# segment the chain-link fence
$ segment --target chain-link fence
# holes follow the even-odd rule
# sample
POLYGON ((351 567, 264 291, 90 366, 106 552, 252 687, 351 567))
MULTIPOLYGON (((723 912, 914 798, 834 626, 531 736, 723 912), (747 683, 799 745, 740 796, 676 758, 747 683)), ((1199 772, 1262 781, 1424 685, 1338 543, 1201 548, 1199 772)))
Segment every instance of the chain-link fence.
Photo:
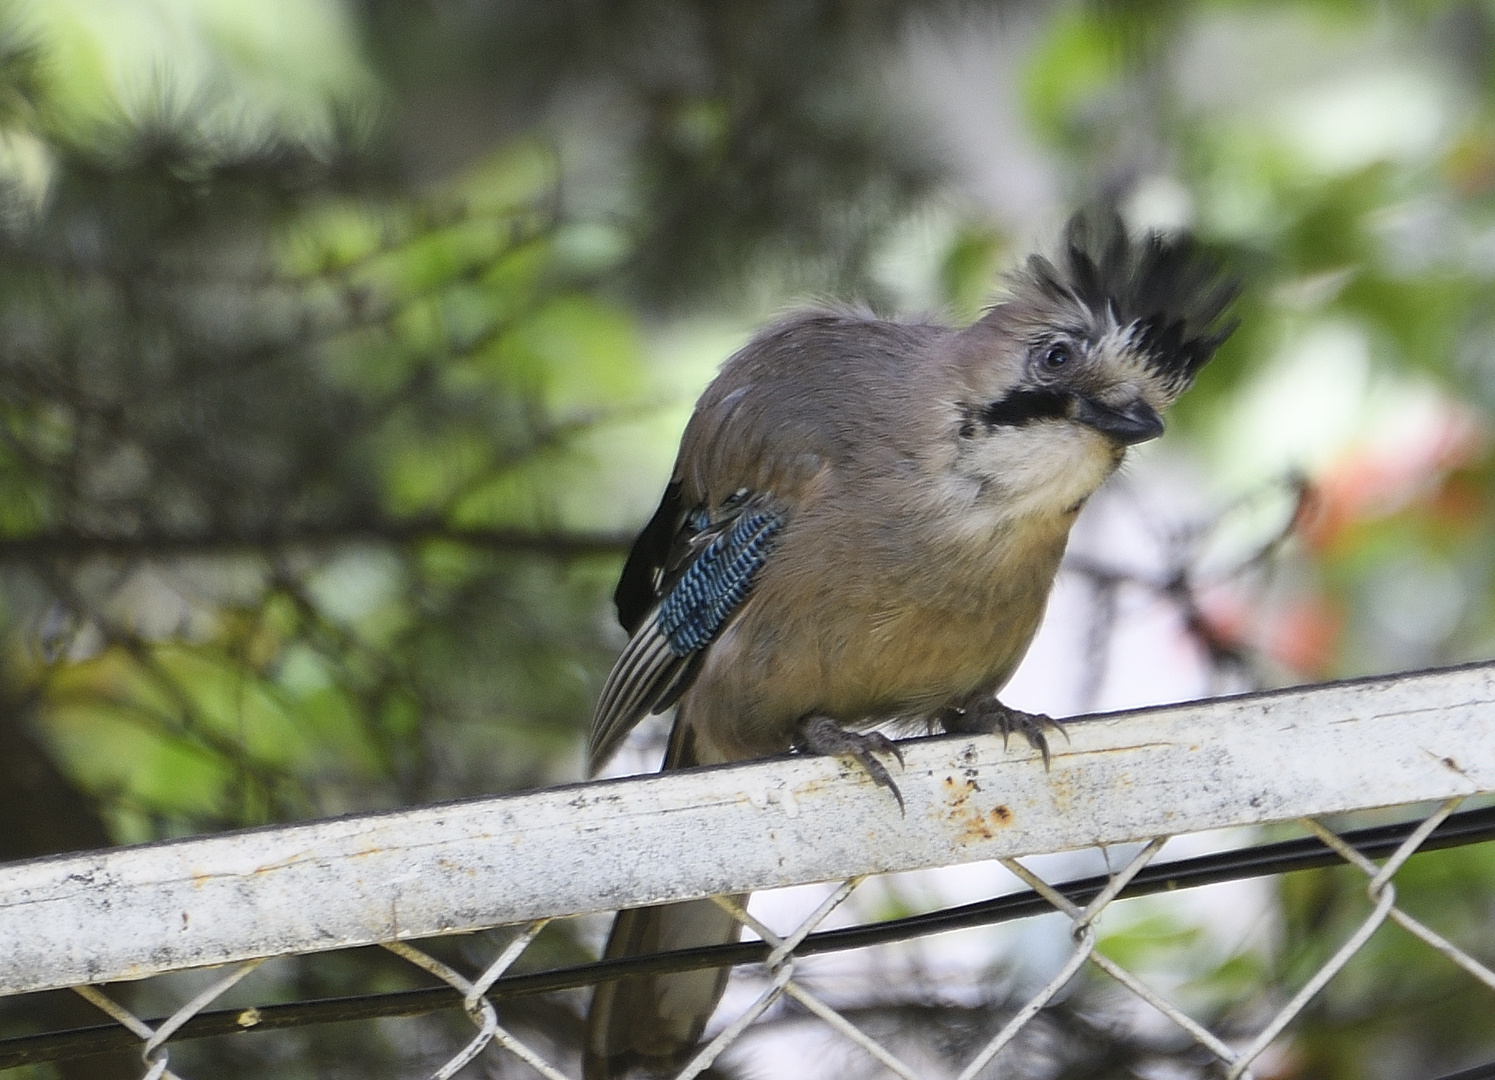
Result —
POLYGON ((1003 1063, 1087 965, 1109 977, 1167 1029, 1191 1044, 1201 1075, 1253 1076, 1306 1007, 1377 933, 1406 932, 1482 983, 1495 1016, 1495 928, 1457 943, 1397 906, 1396 875, 1417 851, 1495 839, 1495 728, 1495 665, 1482 665, 1099 717, 1071 724, 1046 773, 1034 753, 991 737, 912 740, 900 779, 908 814, 856 770, 831 759, 796 757, 22 863, 0 869, 0 990, 15 995, 71 987, 115 1023, 0 1040, 0 1068, 60 1060, 136 1044, 148 1079, 179 1075, 168 1062, 174 1041, 366 1017, 408 1015, 461 1005, 475 1028, 467 1043, 440 1049, 434 1076, 576 1075, 575 1044, 537 1029, 533 1013, 516 1026, 504 1011, 517 1000, 626 974, 736 965, 742 976, 682 1077, 697 1076, 781 1016, 817 1022, 863 1056, 859 1074, 923 1077, 1006 1075, 1003 1063), (1365 908, 1298 980, 1249 1017, 1224 1024, 1198 1018, 1173 989, 1099 948, 1098 919, 1128 897, 1336 862, 1364 874, 1365 908), (904 1033, 891 1038, 805 970, 808 957, 1044 912, 1062 913, 1070 942, 1042 985, 985 1014, 992 1024, 935 1059, 904 1033), (552 918, 713 895, 760 940, 691 951, 510 973, 552 918), (440 980, 430 989, 225 1009, 233 987, 268 959, 377 944, 440 980), (871 875, 995 859, 1028 887, 975 903, 866 924, 824 929, 827 920, 871 875), (120 982, 220 964, 170 1016, 146 1021, 121 1003, 120 982), (840 881, 795 924, 773 927, 721 896, 780 886, 840 881), (1297 820, 1304 836, 1254 839, 1207 855, 1154 861, 1172 836, 1297 820), (1122 865, 1102 875, 1054 883, 1035 871, 1033 856, 1097 846, 1122 855, 1122 865), (506 941, 479 934, 466 939, 492 951, 474 963, 410 941, 509 925, 506 941), (1388 805, 1402 808, 1394 822, 1348 831, 1338 814, 1388 805))

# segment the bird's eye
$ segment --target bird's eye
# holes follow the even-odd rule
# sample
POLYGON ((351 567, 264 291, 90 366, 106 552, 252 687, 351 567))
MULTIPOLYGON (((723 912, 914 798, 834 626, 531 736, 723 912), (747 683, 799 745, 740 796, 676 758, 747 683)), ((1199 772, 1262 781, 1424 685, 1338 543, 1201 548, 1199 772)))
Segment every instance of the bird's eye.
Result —
POLYGON ((1062 369, 1070 362, 1072 355, 1069 344, 1061 342, 1052 342, 1043 352, 1040 359, 1040 364, 1043 370, 1050 373, 1057 372, 1062 369))

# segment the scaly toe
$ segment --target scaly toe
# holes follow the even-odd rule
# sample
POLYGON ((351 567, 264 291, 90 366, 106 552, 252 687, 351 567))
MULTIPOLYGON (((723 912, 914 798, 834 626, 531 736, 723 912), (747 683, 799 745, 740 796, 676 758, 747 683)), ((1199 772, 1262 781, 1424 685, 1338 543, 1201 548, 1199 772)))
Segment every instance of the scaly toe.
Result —
POLYGON ((854 759, 875 783, 888 789, 897 801, 901 812, 906 816, 906 806, 900 790, 883 764, 873 754, 886 752, 896 758, 901 767, 904 763, 903 754, 895 742, 880 732, 859 733, 847 731, 827 717, 810 717, 801 725, 798 745, 809 752, 854 759))
POLYGON ((1061 723, 1045 714, 1030 713, 1008 707, 994 698, 986 698, 962 707, 951 707, 942 711, 938 718, 947 732, 955 734, 1002 734, 1006 745, 1012 734, 1022 735, 1031 747, 1039 752, 1047 771, 1051 764, 1051 752, 1047 737, 1049 731, 1059 732, 1068 742, 1068 735, 1061 723))

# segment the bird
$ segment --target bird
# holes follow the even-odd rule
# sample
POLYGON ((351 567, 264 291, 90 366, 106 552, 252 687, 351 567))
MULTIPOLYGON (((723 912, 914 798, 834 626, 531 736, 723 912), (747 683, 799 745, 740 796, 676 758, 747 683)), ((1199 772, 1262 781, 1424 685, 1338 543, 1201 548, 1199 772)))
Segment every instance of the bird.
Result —
MULTIPOLYGON (((726 361, 693 410, 662 500, 628 554, 613 598, 629 640, 604 685, 593 718, 588 756, 594 774, 645 715, 676 709, 662 768, 673 769, 767 757, 795 750, 849 757, 903 801, 879 755, 900 759, 895 742, 873 726, 910 719, 951 733, 1020 732, 1048 758, 1049 718, 1009 708, 997 699, 1037 632, 1073 523, 1087 500, 1120 466, 1129 448, 1163 434, 1163 416, 1238 324, 1228 314, 1241 286, 1190 234, 1132 233, 1114 211, 1091 208, 1071 217, 1053 254, 1033 253, 1011 273, 997 302, 961 329, 934 320, 892 321, 849 307, 797 311, 763 330, 726 361)), ((726 968, 628 977, 597 985, 588 1012, 583 1058, 585 1080, 668 1073, 688 1060, 725 988, 726 968)), ((735 941, 741 926, 709 898, 618 912, 603 956, 621 957, 735 941)))

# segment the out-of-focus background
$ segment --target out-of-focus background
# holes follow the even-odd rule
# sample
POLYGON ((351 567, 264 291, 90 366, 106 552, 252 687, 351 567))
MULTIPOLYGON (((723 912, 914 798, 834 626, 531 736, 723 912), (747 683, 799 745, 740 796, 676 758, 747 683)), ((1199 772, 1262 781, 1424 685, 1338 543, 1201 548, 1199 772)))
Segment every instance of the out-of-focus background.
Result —
MULTIPOLYGON (((750 5, 661 0, 33 0, 0 6, 0 860, 576 781, 590 706, 621 641, 608 600, 624 549, 660 494, 690 404, 719 362, 772 314, 811 297, 858 299, 883 312, 971 319, 1025 253, 1053 242, 1072 208, 1109 201, 1137 228, 1191 228, 1243 274, 1242 324, 1151 446, 1086 510, 1046 625, 1008 700, 1059 715, 1490 656, 1495 650, 1495 458, 1495 3, 1326 0, 1151 3, 772 0, 750 5)), ((1112 909, 1103 948, 1163 981, 1219 1029, 1246 1023, 1331 951, 1364 895, 1350 871, 1300 874, 1182 903, 1112 909)), ((1306 1080, 1417 1079, 1495 1056, 1489 996, 1440 957, 1383 931, 1271 1053, 1258 1075, 1306 1080)), ((845 1009, 884 1032, 919 1028, 926 1054, 960 1042, 1057 965, 1063 924, 937 938, 885 960, 826 968, 845 1009)), ((187 1044, 171 1057, 187 1076, 376 1077, 411 1075, 464 1035, 460 1012, 187 1044)), ((1167 1026, 1084 979, 1000 1066, 1023 1078, 1213 1076, 1167 1026)), ((1489 961, 1495 900, 1491 851, 1419 855, 1401 875, 1400 903, 1449 934, 1481 934, 1489 961)), ((420 974, 376 950, 268 964, 245 992, 258 1003, 417 986, 420 974)), ((873 890, 882 916, 991 893, 998 878, 978 869, 896 879, 873 890)), ((98 1022, 89 1006, 65 993, 0 1003, 0 1036, 98 1022)), ((504 1012, 562 1047, 575 1042, 584 995, 561 995, 504 1012)), ((17 1078, 136 1077, 139 1060, 122 1053, 15 1071, 17 1078)), ((794 1037, 791 1016, 721 1062, 722 1076, 779 1075, 773 1034, 794 1037)), ((565 963, 593 955, 600 923, 547 931, 529 963, 565 963)), ((825 1051, 817 1076, 866 1075, 866 1063, 825 1051)), ((651 768, 646 729, 616 768, 651 768)))

